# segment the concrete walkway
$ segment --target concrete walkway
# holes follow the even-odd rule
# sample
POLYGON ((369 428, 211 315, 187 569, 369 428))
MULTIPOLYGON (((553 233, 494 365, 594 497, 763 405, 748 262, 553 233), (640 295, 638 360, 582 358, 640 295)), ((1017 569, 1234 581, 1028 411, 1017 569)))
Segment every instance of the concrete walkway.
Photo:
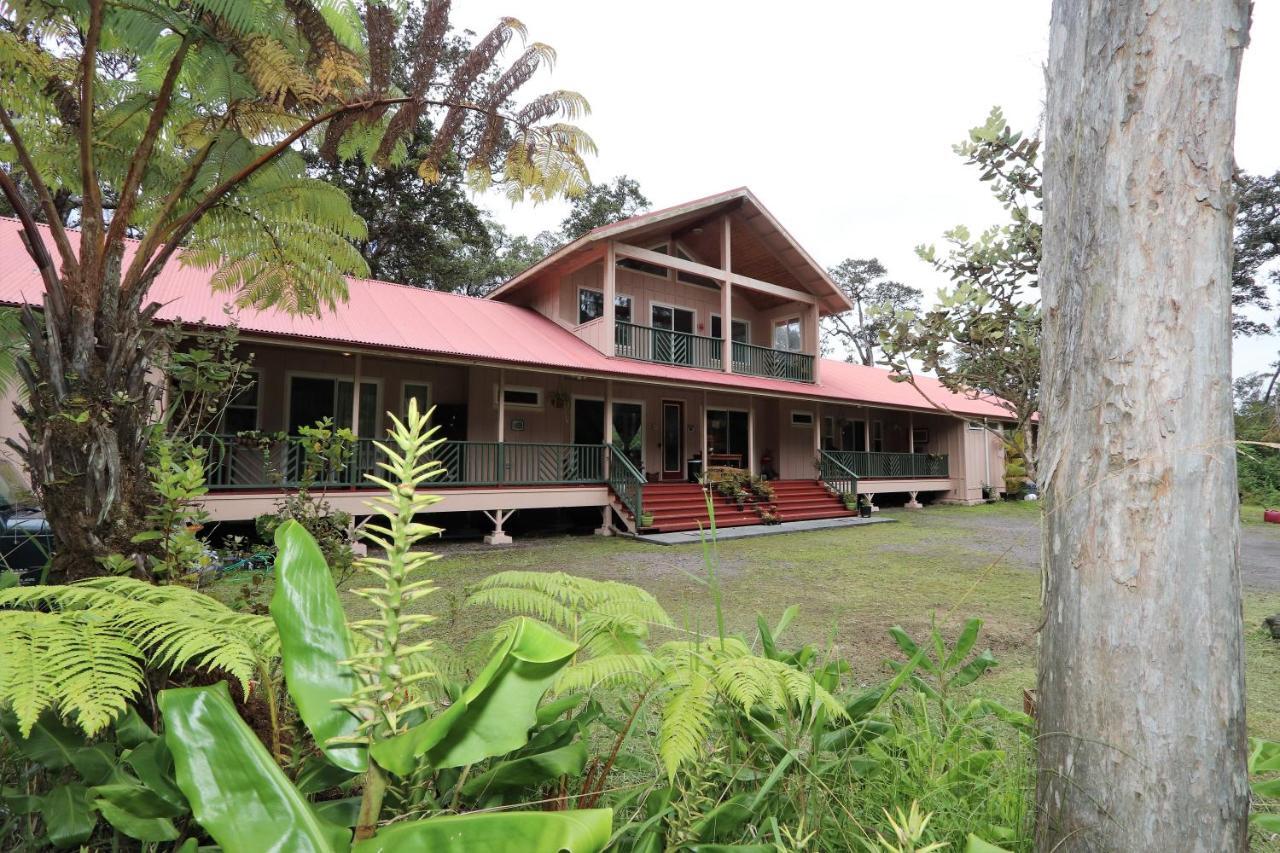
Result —
MULTIPOLYGON (((848 517, 846 518, 820 519, 789 522, 771 525, 753 525, 718 529, 716 533, 716 541, 722 541, 780 534, 896 522, 893 518, 872 518, 848 517)), ((661 545, 675 545, 701 542, 705 531, 694 530, 677 532, 639 535, 635 537, 636 541, 661 545)))

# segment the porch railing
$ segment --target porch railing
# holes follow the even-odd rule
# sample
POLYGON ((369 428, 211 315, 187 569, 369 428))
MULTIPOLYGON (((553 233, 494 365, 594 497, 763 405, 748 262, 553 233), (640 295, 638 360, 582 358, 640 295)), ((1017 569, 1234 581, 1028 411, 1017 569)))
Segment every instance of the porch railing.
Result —
MULTIPOLYGON (((431 484, 467 486, 604 484, 604 445, 491 442, 446 442, 438 447, 434 457, 443 464, 444 472, 431 484)), ((276 440, 228 435, 205 436, 201 443, 207 448, 206 469, 209 486, 213 490, 297 488, 304 482, 306 459, 301 437, 276 440)), ((356 439, 350 459, 344 466, 321 466, 315 476, 315 486, 323 488, 370 487, 365 474, 378 472, 377 463, 383 457, 371 438, 356 439)))
POLYGON ((615 324, 615 348, 617 356, 645 361, 721 370, 721 343, 720 339, 682 332, 649 327, 618 320, 615 324))
POLYGON ((776 349, 735 341, 733 345, 733 369, 736 373, 814 383, 814 357, 804 353, 776 349))
POLYGON ((639 527, 643 508, 642 496, 645 478, 636 467, 623 449, 613 444, 609 449, 609 472, 608 483, 611 489, 619 499, 633 514, 637 527, 639 527))
POLYGON ((829 455, 861 478, 940 478, 949 476, 949 457, 945 454, 924 454, 859 451, 823 451, 823 455, 829 455))
POLYGON ((856 495, 858 476, 832 452, 826 451, 820 451, 818 460, 819 478, 825 483, 835 489, 843 495, 856 495))

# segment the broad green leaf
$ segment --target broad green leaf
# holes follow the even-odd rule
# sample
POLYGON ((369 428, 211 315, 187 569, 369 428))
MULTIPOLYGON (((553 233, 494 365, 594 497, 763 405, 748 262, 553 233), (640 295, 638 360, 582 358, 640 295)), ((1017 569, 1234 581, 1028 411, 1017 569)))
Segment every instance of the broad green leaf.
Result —
POLYGON ((71 762, 86 784, 96 786, 121 781, 125 775, 120 770, 117 758, 111 745, 102 743, 76 750, 71 756, 71 762))
POLYGON ((48 839, 55 847, 66 848, 80 845, 90 837, 97 822, 97 818, 86 787, 77 783, 59 785, 41 798, 41 811, 48 839))
POLYGON ((1248 769, 1250 773, 1262 773, 1280 771, 1280 742, 1272 741, 1256 738, 1251 738, 1249 742, 1250 746, 1250 755, 1248 761, 1248 769))
POLYGON ((576 708, 585 699, 585 694, 579 693, 573 693, 559 698, 544 705, 537 710, 536 721, 538 725, 549 725, 563 714, 576 708))
POLYGON ((318 816, 334 825, 352 828, 356 825, 362 800, 361 796, 356 796, 333 800, 318 801, 314 805, 314 809, 318 816))
POLYGON ((177 817, 185 813, 185 808, 174 805, 142 785, 134 783, 112 783, 91 788, 91 793, 98 801, 106 801, 139 817, 148 818, 177 817))
POLYGON ((174 783, 173 761, 164 740, 159 738, 132 749, 122 757, 123 762, 134 772, 139 780, 151 791, 184 814, 188 809, 186 798, 174 783))
POLYGON ((237 713, 225 682, 210 686, 163 690, 157 697, 165 724, 165 740, 174 758, 177 784, 187 798, 195 818, 226 853, 255 853, 266 849, 296 853, 333 853, 347 849, 350 832, 320 819, 282 772, 259 739, 237 713))
POLYGON ((352 697, 359 685, 351 668, 343 663, 352 657, 352 643, 345 617, 329 568, 316 542, 298 522, 289 519, 274 533, 277 548, 276 583, 269 610, 280 636, 282 666, 287 689, 314 740, 333 764, 352 772, 362 772, 368 764, 365 748, 356 745, 328 746, 330 739, 353 735, 359 720, 336 702, 352 697))
POLYGON ((1280 778, 1263 781, 1253 782, 1250 787, 1256 796, 1268 798, 1280 798, 1280 778))
POLYGON ((968 835, 965 848, 965 853, 1011 853, 1004 848, 997 846, 986 841, 971 833, 968 835))
POLYGON ((1280 833, 1280 814, 1256 812, 1250 816, 1250 822, 1255 826, 1269 832, 1280 833))
POLYGON ((950 682, 951 687, 961 687, 966 686, 974 681, 986 670, 997 665, 997 662, 989 648, 964 666, 950 682))
POLYGON ((472 778, 463 786, 462 793, 469 797, 483 796, 488 793, 498 793, 513 788, 533 789, 537 786, 564 776, 576 776, 581 774, 588 758, 586 745, 581 740, 567 746, 520 758, 500 762, 486 772, 472 778))
POLYGON ((964 660, 975 644, 983 621, 977 618, 967 620, 951 652, 947 657, 943 665, 944 670, 950 669, 964 660))
POLYGON ((16 718, 6 711, 0 718, 0 725, 9 739, 24 756, 48 769, 57 770, 71 765, 75 754, 85 747, 85 737, 81 731, 65 726, 53 712, 42 714, 34 724, 29 736, 25 738, 20 736, 16 718))
POLYGON ((371 754, 380 765, 403 777, 413 770, 417 759, 425 755, 429 765, 436 768, 460 767, 517 749, 527 743, 529 731, 537 722, 537 706, 557 674, 577 650, 578 646, 544 624, 521 617, 459 700, 437 716, 397 736, 372 745, 371 754))
POLYGON ((562 851, 566 853, 591 853, 602 850, 608 842, 612 825, 612 809, 594 809, 573 811, 476 813, 396 823, 378 832, 373 838, 356 844, 352 853, 402 853, 406 851, 429 851, 433 853, 542 853, 546 851, 562 851))
POLYGON ((763 615, 757 614, 757 628, 762 647, 763 656, 772 659, 777 659, 777 650, 773 635, 763 615))
POLYGON ((125 835, 141 841, 156 843, 173 840, 179 837, 179 833, 172 821, 164 817, 144 817, 136 814, 110 800, 101 798, 94 801, 94 805, 114 828, 125 835))
POLYGON ((124 713, 117 717, 114 726, 117 740, 125 748, 131 749, 144 743, 156 740, 158 737, 141 717, 133 707, 129 706, 124 713))

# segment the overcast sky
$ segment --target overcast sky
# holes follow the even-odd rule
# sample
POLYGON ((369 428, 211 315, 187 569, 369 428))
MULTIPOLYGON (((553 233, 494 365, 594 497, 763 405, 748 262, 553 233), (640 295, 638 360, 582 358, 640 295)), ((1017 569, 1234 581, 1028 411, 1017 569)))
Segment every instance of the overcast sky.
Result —
MULTIPOLYGON (((950 147, 999 104, 1014 128, 1035 132, 1042 117, 1049 0, 919 0, 909 3, 725 0, 657 0, 627 4, 582 0, 456 0, 454 24, 483 32, 504 14, 522 19, 532 40, 547 42, 560 53, 554 73, 540 75, 526 87, 526 95, 559 87, 579 91, 589 99, 594 113, 581 123, 601 149, 589 166, 597 183, 623 173, 636 178, 656 208, 747 185, 821 264, 832 267, 846 257, 879 257, 892 277, 931 292, 946 280, 914 255, 916 244, 941 241, 942 232, 960 223, 977 229, 1000 221, 1002 211, 950 147)), ((1280 79, 1280 11, 1274 1, 1255 6, 1251 45, 1245 55, 1239 106, 1237 161, 1246 171, 1270 173, 1280 167, 1275 81, 1280 79)), ((531 234, 558 226, 567 205, 520 206, 484 199, 497 218, 511 229, 531 234)), ((1236 374, 1261 369, 1275 357, 1280 338, 1236 342, 1236 374)))

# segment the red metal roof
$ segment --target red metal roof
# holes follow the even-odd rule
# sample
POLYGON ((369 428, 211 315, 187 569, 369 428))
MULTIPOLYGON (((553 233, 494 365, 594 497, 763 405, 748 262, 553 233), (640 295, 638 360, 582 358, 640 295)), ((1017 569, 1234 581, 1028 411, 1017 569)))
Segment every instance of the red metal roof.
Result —
MULTIPOLYGON (((607 376, 708 387, 723 386, 743 391, 923 410, 937 408, 910 384, 891 381, 888 370, 823 359, 820 384, 812 384, 608 357, 551 320, 529 309, 501 302, 364 279, 348 279, 349 299, 335 310, 301 317, 272 309, 237 308, 235 313, 244 334, 280 337, 415 354, 454 357, 491 364, 520 365, 607 376)), ((211 269, 182 265, 179 255, 163 269, 149 297, 163 304, 158 320, 225 325, 224 308, 233 297, 210 289, 211 269)), ((44 285, 19 236, 21 226, 15 219, 0 217, 0 304, 41 303, 44 285)), ((959 415, 1008 419, 1009 412, 989 400, 973 400, 948 391, 932 378, 919 380, 929 397, 959 415)))

